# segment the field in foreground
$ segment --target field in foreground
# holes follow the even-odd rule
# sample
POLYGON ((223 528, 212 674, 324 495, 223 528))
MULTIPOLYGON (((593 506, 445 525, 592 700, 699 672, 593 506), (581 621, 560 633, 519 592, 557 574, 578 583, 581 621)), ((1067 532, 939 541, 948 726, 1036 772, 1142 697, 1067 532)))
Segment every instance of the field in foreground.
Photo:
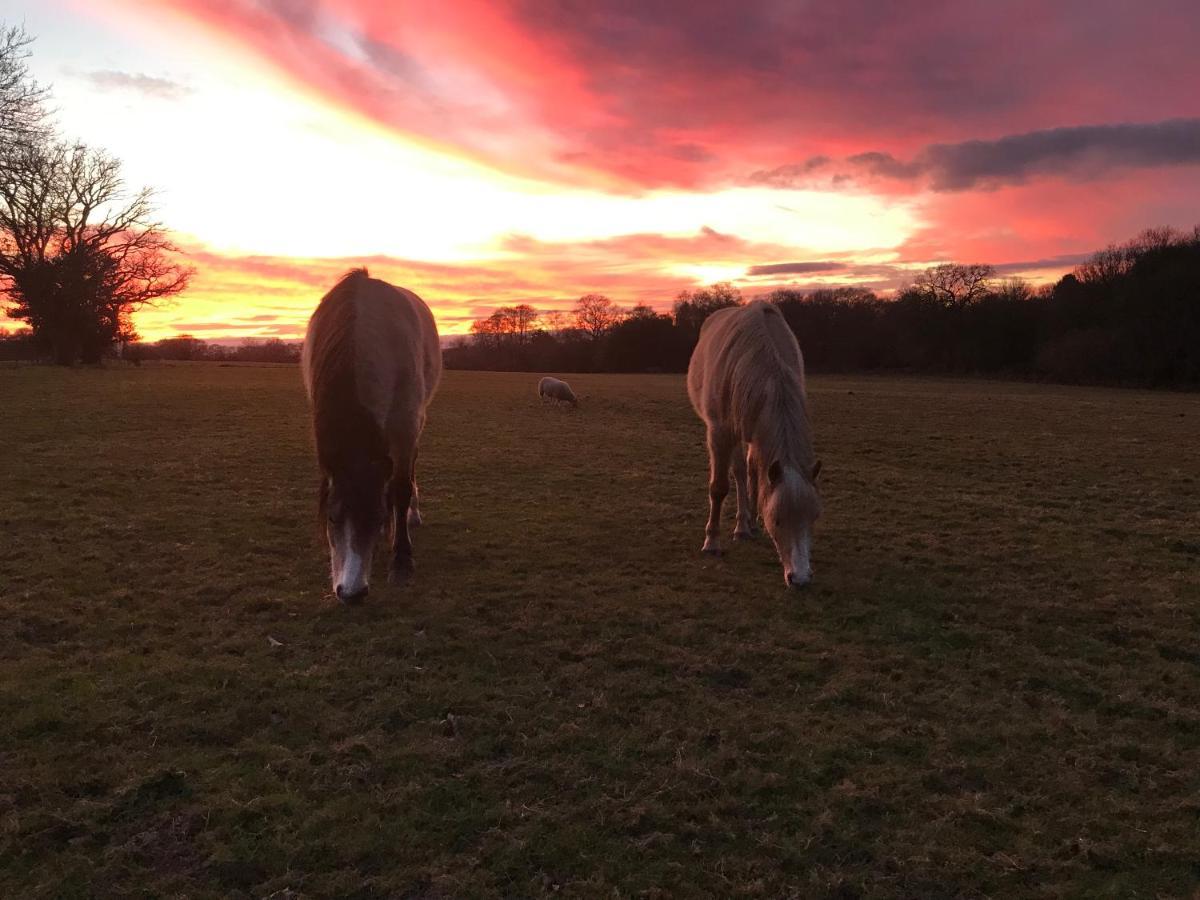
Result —
POLYGON ((0 897, 93 895, 450 897, 496 895, 1187 896, 1200 884, 1200 397, 934 380, 812 378, 811 389, 827 510, 815 540, 815 586, 788 594, 768 543, 737 545, 720 561, 699 556, 705 514, 704 443, 679 377, 576 376, 580 410, 543 408, 534 395, 537 376, 449 373, 431 416, 419 470, 427 525, 416 534, 417 579, 402 591, 376 584, 365 607, 344 609, 330 599, 314 510, 315 475, 296 369, 194 366, 76 372, 34 368, 0 372, 0 897))

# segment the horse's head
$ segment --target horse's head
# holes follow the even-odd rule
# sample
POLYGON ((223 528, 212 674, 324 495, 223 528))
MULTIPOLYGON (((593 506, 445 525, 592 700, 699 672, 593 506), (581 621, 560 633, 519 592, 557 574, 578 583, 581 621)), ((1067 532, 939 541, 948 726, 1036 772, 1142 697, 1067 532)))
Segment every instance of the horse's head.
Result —
POLYGON ((812 578, 811 557, 812 529, 823 507, 816 481, 822 464, 818 460, 809 471, 802 471, 775 461, 765 468, 765 483, 760 483, 762 516, 766 529, 773 539, 784 569, 785 583, 791 587, 804 587, 812 578))
POLYGON ((391 472, 391 460, 362 457, 349 460, 323 474, 320 497, 320 507, 325 518, 324 527, 330 550, 332 587, 338 599, 345 603, 354 603, 366 598, 375 545, 388 518, 387 487, 391 472))

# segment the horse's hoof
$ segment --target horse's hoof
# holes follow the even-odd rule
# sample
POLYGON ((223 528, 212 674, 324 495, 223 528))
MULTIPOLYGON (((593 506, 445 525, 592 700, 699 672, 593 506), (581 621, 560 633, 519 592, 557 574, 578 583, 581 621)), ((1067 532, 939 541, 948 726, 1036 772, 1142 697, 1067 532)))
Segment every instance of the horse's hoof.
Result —
POLYGON ((739 541, 752 540, 756 535, 755 531, 736 530, 733 534, 734 539, 739 541))
POLYGON ((419 512, 409 509, 407 516, 407 523, 409 527, 417 527, 422 525, 422 518, 419 512))
POLYGON ((724 555, 724 551, 718 546, 713 546, 705 545, 701 551, 703 554, 715 557, 720 557, 724 555))
POLYGON ((410 557, 407 559, 394 559, 389 567, 388 579, 391 584, 404 584, 410 579, 414 571, 414 565, 410 557))

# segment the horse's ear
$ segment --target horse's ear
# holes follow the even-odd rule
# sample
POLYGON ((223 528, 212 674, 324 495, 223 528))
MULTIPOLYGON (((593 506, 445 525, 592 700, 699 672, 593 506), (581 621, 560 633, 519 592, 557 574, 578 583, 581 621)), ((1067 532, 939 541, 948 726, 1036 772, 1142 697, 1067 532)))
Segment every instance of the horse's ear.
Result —
POLYGON ((822 462, 819 458, 813 466, 811 473, 811 479, 814 484, 816 483, 822 468, 822 462))
POLYGON ((769 483, 773 486, 777 485, 781 479, 783 474, 781 463, 777 460, 770 464, 768 468, 767 475, 769 483))

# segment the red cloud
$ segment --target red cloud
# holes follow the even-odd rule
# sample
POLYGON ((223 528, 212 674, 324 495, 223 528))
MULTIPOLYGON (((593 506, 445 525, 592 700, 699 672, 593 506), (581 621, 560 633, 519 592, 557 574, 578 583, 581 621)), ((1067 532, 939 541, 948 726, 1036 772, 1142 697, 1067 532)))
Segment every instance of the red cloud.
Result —
POLYGON ((1190 228, 1200 219, 1195 200, 1200 194, 1200 169, 1137 172, 1105 183, 1101 189, 1094 183, 1046 182, 1014 186, 992 191, 928 195, 922 213, 923 227, 898 249, 901 257, 913 261, 952 260, 1001 264, 1093 252, 1112 242, 1127 239, 1149 226, 1162 225, 1190 228))
POLYGON ((835 4, 789 4, 766 0, 659 3, 572 3, 478 0, 432 3, 332 0, 295 4, 231 0, 156 0, 248 48, 300 85, 337 104, 420 140, 520 173, 633 188, 708 184, 825 155, 840 158, 873 151, 908 159, 930 144, 995 138, 1066 126, 1145 122, 1200 115, 1200 56, 1193 52, 1200 30, 1200 9, 1190 0, 1163 0, 1152 13, 1134 4, 1071 0, 1050 4, 1034 0, 987 4, 940 0, 915 6, 851 0, 835 4))

